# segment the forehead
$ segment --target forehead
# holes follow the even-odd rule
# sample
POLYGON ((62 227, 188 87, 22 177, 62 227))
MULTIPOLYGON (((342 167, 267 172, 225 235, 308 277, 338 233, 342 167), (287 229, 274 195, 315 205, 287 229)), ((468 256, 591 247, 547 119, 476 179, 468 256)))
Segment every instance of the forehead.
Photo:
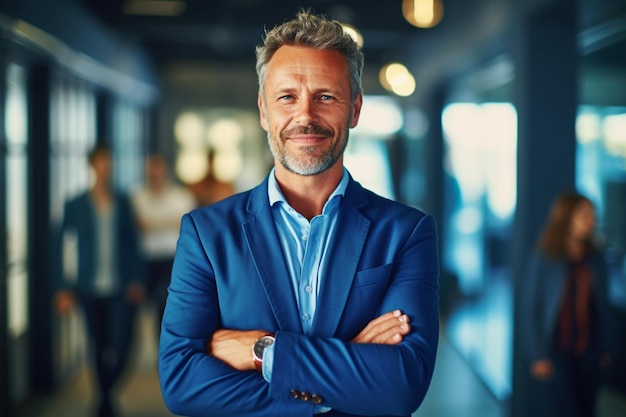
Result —
POLYGON ((295 76, 322 76, 329 80, 348 82, 348 66, 345 58, 339 51, 333 50, 323 50, 307 47, 284 45, 279 48, 274 54, 268 64, 268 72, 266 81, 273 79, 279 81, 284 77, 295 76))

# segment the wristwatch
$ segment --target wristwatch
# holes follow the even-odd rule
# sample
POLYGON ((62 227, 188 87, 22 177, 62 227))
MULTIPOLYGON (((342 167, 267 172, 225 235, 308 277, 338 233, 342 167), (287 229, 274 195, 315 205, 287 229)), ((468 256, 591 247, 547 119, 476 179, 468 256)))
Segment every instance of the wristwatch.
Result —
POLYGON ((252 351, 253 351, 253 360, 257 371, 262 372, 263 357, 263 353, 266 348, 274 343, 275 338, 273 334, 268 334, 261 337, 254 343, 252 351))

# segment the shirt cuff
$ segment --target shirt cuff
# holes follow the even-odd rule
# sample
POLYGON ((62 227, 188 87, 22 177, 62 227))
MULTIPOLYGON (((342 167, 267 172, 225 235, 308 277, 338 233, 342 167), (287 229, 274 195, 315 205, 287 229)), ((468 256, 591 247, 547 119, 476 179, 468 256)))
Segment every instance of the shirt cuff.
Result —
POLYGON ((264 378, 267 382, 271 382, 274 356, 274 343, 265 348, 263 352, 262 363, 262 374, 264 378))

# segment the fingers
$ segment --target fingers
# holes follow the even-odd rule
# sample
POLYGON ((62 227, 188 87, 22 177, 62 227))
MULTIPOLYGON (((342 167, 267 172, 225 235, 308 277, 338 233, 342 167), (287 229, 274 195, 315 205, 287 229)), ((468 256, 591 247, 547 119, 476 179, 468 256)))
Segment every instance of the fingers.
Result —
POLYGON ((402 341, 404 336, 410 332, 409 318, 399 310, 395 310, 382 315, 372 321, 351 341, 357 343, 368 343, 391 344, 396 344, 402 341))

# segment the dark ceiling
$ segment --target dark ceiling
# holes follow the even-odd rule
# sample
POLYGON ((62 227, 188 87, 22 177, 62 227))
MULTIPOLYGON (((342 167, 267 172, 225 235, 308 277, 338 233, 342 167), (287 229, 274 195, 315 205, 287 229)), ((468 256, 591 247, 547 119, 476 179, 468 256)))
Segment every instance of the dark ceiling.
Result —
MULTIPOLYGON (((569 0, 444 0, 444 17, 439 25, 431 29, 421 29, 411 26, 402 16, 400 0, 186 0, 184 13, 175 17, 130 15, 123 13, 124 5, 131 0, 72 0, 83 5, 106 26, 137 41, 147 52, 162 74, 173 68, 194 68, 206 75, 206 68, 197 65, 215 64, 228 76, 229 72, 234 74, 238 65, 249 73, 254 64, 254 47, 261 43, 265 31, 294 16, 299 9, 305 8, 355 26, 363 34, 366 63, 364 83, 370 82, 366 91, 375 92, 380 88, 377 82, 377 72, 385 63, 399 60, 409 67, 422 91, 454 75, 468 70, 511 48, 511 33, 517 14, 530 13, 548 3, 557 15, 571 9, 569 0)), ((576 0, 581 44, 585 65, 618 68, 625 67, 626 0, 576 0)), ((215 85, 206 80, 199 82, 186 71, 180 78, 194 81, 196 85, 210 85, 217 90, 225 83, 231 91, 235 86, 216 77, 215 85)))
POLYGON ((408 24, 401 14, 401 1, 390 2, 362 0, 344 0, 340 1, 326 0, 301 1, 285 0, 187 0, 184 13, 176 17, 164 17, 129 15, 123 13, 123 5, 129 0, 76 0, 82 3, 107 25, 140 41, 158 65, 178 59, 184 60, 195 59, 235 63, 244 60, 248 62, 254 59, 254 46, 260 43, 265 29, 269 29, 294 15, 301 8, 308 8, 317 13, 325 14, 342 22, 351 24, 361 31, 365 40, 364 49, 368 62, 380 62, 392 55, 394 47, 401 46, 411 35, 421 30, 408 24))

